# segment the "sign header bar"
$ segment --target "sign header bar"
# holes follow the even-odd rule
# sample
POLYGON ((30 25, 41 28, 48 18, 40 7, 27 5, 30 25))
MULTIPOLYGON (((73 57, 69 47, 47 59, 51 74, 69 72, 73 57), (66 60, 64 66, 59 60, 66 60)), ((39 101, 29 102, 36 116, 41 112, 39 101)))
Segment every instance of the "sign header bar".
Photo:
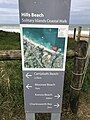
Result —
POLYGON ((71 0, 20 0, 20 23, 23 24, 47 24, 51 25, 49 24, 60 25, 68 25, 69 23, 70 6, 70 4, 71 0))

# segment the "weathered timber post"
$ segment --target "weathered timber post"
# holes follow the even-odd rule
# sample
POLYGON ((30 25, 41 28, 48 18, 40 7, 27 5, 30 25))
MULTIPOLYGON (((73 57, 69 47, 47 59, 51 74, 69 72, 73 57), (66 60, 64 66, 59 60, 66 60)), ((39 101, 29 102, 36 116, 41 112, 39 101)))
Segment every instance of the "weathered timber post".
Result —
POLYGON ((19 50, 0 50, 0 58, 1 62, 3 60, 20 60, 21 58, 21 51, 19 50))
POLYGON ((87 52, 85 65, 84 69, 84 73, 82 81, 82 85, 83 85, 85 77, 88 67, 90 60, 90 29, 89 32, 89 36, 88 43, 88 47, 87 52))
POLYGON ((76 28, 74 28, 74 32, 73 39, 74 41, 76 37, 76 28))
POLYGON ((78 29, 78 34, 77 39, 78 43, 80 40, 81 32, 82 28, 81 25, 78 29))
POLYGON ((75 114, 77 114, 79 99, 80 93, 82 81, 83 75, 84 73, 83 72, 86 59, 87 47, 87 42, 86 41, 82 41, 80 40, 81 32, 81 27, 79 27, 78 31, 78 35, 76 43, 75 50, 78 54, 78 58, 77 55, 74 60, 74 63, 72 75, 73 75, 72 78, 71 84, 70 87, 71 88, 70 93, 70 105, 71 111, 75 114))

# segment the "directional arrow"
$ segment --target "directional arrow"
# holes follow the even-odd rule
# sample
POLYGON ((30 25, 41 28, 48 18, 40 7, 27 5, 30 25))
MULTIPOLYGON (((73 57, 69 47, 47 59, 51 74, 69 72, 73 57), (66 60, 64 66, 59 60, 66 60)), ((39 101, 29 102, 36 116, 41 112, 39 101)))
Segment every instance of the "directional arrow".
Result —
POLYGON ((26 75, 27 79, 28 78, 32 76, 32 74, 31 76, 28 72, 26 75))
POLYGON ((57 109, 59 107, 61 106, 57 103, 58 104, 54 105, 57 109))
POLYGON ((53 96, 58 99, 61 97, 58 93, 56 96, 53 96))
POLYGON ((31 87, 28 83, 26 86, 27 89, 32 88, 32 85, 31 87))

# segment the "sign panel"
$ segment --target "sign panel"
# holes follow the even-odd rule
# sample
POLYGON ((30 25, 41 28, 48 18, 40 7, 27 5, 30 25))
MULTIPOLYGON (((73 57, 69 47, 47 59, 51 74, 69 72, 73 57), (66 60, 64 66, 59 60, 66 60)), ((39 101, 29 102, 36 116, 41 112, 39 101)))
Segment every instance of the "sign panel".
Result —
POLYGON ((70 0, 47 0, 49 1, 41 0, 19 0, 20 12, 20 17, 21 37, 22 58, 23 77, 24 93, 25 112, 34 113, 59 113, 61 112, 62 102, 63 91, 64 75, 65 68, 66 54, 67 44, 68 28, 69 20, 70 4, 70 0))
POLYGON ((24 95, 25 99, 25 104, 26 102, 25 106, 26 112, 36 113, 38 112, 42 113, 43 112, 48 113, 46 112, 50 113, 51 111, 54 112, 59 112, 61 111, 62 101, 63 86, 64 72, 50 71, 24 71, 23 77, 24 79, 24 83, 25 97, 24 95))

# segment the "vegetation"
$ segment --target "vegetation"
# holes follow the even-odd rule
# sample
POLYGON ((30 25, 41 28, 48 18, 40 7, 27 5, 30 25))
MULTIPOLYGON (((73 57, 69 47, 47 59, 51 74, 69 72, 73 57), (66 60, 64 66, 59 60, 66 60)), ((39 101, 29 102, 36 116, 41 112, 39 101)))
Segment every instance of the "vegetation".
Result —
MULTIPOLYGON (((22 70, 21 61, 17 60, 18 61, 0 61, 0 120, 24 120, 24 111, 23 94, 23 89, 22 74, 22 70)), ((67 59, 66 70, 65 82, 64 89, 63 105, 62 120, 88 120, 90 119, 85 119, 82 114, 79 114, 79 117, 73 115, 68 112, 69 103, 69 99, 70 87, 69 87, 71 79, 72 73, 71 73, 73 65, 73 59, 67 59)), ((20 37, 18 33, 12 33, 0 31, 0 50, 7 50, 20 49, 20 37)), ((80 104, 87 105, 87 104, 89 105, 90 104, 89 95, 90 95, 88 91, 90 86, 90 78, 89 76, 90 72, 90 68, 89 68, 86 76, 81 95, 82 96, 80 100, 80 104)), ((74 41, 71 39, 69 39, 68 49, 74 48, 74 41)), ((46 115, 45 119, 43 118, 45 117, 40 118, 37 113, 37 120, 45 120, 49 120, 50 115, 46 115)), ((81 108, 84 109, 84 108, 85 107, 81 108)))
POLYGON ((20 37, 19 33, 7 32, 5 32, 0 30, 0 50, 16 50, 20 49, 20 37))

